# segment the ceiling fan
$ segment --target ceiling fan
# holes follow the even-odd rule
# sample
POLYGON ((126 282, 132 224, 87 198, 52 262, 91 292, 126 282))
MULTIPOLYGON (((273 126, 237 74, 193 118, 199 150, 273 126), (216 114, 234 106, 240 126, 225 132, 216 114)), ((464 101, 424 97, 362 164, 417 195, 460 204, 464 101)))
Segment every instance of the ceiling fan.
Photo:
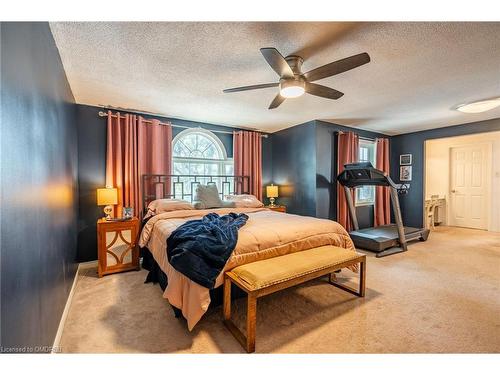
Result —
POLYGON ((338 99, 344 95, 343 93, 334 89, 321 85, 312 82, 344 72, 370 62, 370 57, 366 52, 342 59, 322 66, 304 73, 300 72, 303 61, 302 57, 294 55, 284 57, 274 48, 260 48, 261 52, 267 62, 280 78, 279 82, 239 87, 222 90, 226 93, 236 92, 274 87, 279 87, 280 91, 271 103, 269 109, 277 108, 281 104, 288 98, 296 98, 306 93, 330 99, 338 99))

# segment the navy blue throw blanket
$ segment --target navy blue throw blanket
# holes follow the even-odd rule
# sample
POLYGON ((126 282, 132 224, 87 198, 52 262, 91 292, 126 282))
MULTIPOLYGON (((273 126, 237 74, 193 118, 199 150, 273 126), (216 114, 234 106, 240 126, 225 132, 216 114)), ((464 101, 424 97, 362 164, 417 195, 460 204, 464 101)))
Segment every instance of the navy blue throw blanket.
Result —
POLYGON ((235 248, 238 237, 238 229, 244 225, 248 219, 248 215, 232 213, 222 216, 215 213, 209 213, 201 219, 188 221, 173 231, 167 240, 167 255, 169 263, 178 271, 197 283, 210 289, 214 287, 215 281, 235 248))

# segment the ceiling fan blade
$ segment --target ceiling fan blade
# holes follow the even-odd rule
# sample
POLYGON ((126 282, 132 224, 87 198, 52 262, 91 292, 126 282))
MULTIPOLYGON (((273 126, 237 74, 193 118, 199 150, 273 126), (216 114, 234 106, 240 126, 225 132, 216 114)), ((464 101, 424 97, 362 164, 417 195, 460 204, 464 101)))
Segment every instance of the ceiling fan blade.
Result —
POLYGON ((223 92, 226 93, 236 92, 243 91, 251 90, 268 88, 273 87, 278 87, 280 83, 269 83, 267 84, 262 84, 246 86, 233 88, 228 89, 224 89, 223 92))
POLYGON ((281 78, 292 78, 294 75, 292 70, 283 56, 279 53, 277 49, 273 48, 261 48, 260 50, 262 54, 267 62, 280 77, 281 78))
POLYGON ((328 77, 333 76, 360 66, 369 62, 370 62, 370 56, 366 53, 362 53, 357 55, 356 55, 333 62, 317 68, 310 71, 304 74, 304 77, 309 81, 314 81, 322 79, 328 77))
POLYGON ((330 99, 338 99, 344 95, 345 94, 341 92, 331 88, 313 83, 307 82, 306 84, 305 91, 310 94, 330 99))
POLYGON ((276 108, 284 102, 286 98, 284 97, 279 93, 277 95, 271 103, 268 109, 272 109, 276 108))

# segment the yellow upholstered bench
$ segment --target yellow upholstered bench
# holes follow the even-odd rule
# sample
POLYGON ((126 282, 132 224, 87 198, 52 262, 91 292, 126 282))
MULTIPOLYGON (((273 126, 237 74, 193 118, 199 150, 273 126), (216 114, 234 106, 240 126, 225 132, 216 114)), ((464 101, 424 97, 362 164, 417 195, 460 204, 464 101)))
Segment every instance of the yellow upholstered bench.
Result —
POLYGON ((235 337, 248 352, 255 352, 256 312, 256 306, 257 298, 291 287, 322 276, 329 275, 329 283, 350 293, 363 297, 365 293, 366 259, 365 255, 346 249, 334 246, 324 246, 289 254, 239 266, 224 274, 224 292, 223 313, 224 323, 235 337), (231 283, 235 284, 247 293, 247 311, 246 338, 231 320, 231 283), (343 268, 355 265, 360 263, 359 289, 357 290, 334 282, 333 272, 343 268))

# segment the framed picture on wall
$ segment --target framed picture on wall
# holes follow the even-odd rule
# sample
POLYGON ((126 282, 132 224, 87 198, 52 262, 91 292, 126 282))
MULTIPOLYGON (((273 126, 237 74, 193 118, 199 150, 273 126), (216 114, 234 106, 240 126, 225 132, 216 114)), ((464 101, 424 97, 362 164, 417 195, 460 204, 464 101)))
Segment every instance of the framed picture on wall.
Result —
POLYGON ((412 179, 412 166, 400 166, 400 181, 411 181, 412 179))
POLYGON ((412 154, 404 154, 400 155, 400 165, 411 165, 412 163, 412 154))

